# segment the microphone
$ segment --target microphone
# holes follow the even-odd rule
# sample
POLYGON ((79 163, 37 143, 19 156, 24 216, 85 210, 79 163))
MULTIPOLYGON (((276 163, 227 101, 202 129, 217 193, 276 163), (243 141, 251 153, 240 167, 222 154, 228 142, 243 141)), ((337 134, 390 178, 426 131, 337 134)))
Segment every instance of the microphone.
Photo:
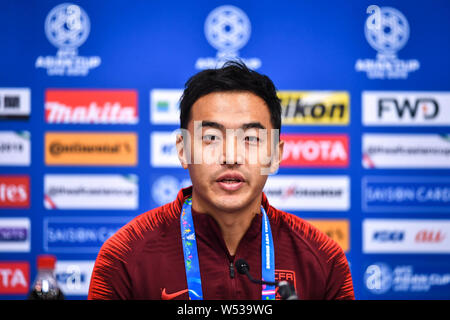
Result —
POLYGON ((235 263, 236 268, 238 272, 239 273, 247 276, 251 282, 256 283, 254 284, 268 285, 277 286, 279 282, 272 282, 260 280, 257 280, 252 277, 249 272, 250 268, 246 260, 242 259, 238 259, 235 263))
POLYGON ((250 281, 256 284, 277 286, 279 288, 278 292, 283 300, 298 300, 298 297, 292 284, 286 281, 274 282, 267 281, 254 279, 249 273, 250 267, 247 262, 243 259, 239 259, 235 262, 235 266, 238 272, 239 273, 247 276, 250 281))

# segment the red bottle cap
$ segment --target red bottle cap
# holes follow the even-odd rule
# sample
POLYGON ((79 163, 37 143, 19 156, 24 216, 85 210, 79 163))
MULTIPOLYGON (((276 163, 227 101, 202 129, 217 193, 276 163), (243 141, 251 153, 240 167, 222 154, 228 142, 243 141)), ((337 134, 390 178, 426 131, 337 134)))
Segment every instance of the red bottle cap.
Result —
POLYGON ((37 268, 40 269, 53 269, 55 268, 56 258, 54 255, 44 254, 37 256, 37 268))

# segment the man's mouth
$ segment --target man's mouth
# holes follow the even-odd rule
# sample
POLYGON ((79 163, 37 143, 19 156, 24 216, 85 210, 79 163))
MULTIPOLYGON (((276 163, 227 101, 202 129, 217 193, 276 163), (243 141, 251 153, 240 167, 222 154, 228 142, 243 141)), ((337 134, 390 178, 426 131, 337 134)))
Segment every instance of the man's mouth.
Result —
POLYGON ((239 173, 227 173, 222 175, 216 180, 221 188, 227 191, 235 191, 237 190, 244 184, 245 180, 243 176, 239 173))
POLYGON ((242 182, 241 180, 237 179, 221 179, 223 180, 219 180, 219 182, 228 183, 235 183, 242 182))

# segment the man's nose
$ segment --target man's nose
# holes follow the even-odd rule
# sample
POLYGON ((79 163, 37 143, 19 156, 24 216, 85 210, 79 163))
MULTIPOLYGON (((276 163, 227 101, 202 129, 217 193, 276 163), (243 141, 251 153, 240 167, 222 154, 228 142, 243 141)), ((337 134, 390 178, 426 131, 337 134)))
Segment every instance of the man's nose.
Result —
POLYGON ((245 152, 245 146, 242 142, 238 133, 234 132, 234 130, 227 130, 225 140, 225 144, 223 147, 223 151, 222 155, 221 164, 231 165, 240 164, 244 164, 245 152))

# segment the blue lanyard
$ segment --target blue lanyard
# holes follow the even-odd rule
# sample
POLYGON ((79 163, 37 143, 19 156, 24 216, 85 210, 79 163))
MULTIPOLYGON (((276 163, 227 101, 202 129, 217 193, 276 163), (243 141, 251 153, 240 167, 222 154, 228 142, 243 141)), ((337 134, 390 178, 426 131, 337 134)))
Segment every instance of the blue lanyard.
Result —
MULTIPOLYGON (((190 196, 183 204, 180 221, 181 229, 181 234, 183 249, 188 290, 190 300, 203 300, 203 295, 201 281, 195 232, 191 209, 192 207, 192 199, 190 196)), ((261 252, 262 264, 262 277, 264 281, 275 282, 275 260, 273 240, 271 231, 270 222, 264 209, 261 205, 262 219, 261 252)), ((275 300, 275 286, 262 285, 262 300, 275 300)))

